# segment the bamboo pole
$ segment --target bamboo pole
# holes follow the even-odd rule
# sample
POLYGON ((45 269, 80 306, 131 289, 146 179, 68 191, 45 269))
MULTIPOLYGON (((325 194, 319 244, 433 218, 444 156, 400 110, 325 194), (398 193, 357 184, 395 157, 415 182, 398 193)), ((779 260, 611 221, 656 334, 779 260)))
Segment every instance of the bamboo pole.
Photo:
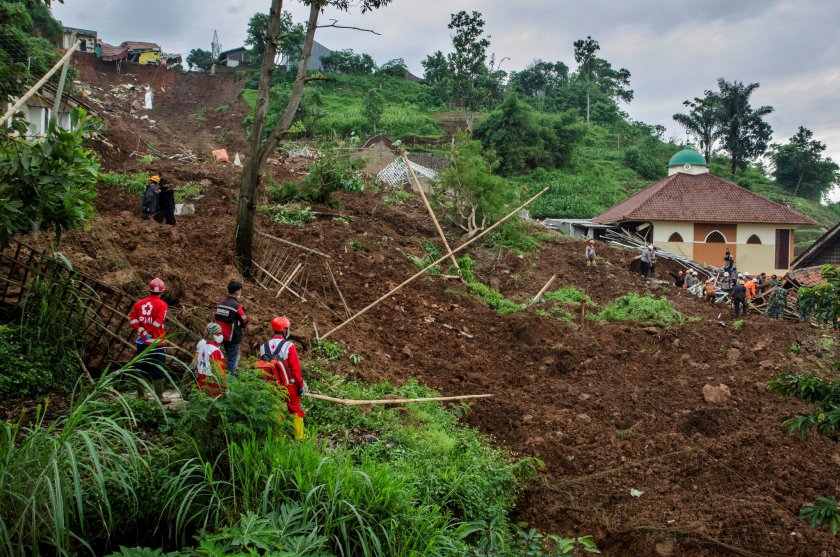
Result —
POLYGON ((64 63, 68 59, 77 51, 81 44, 78 40, 53 67, 21 97, 12 106, 0 119, 0 126, 16 113, 16 111, 28 101, 47 81, 64 63))
POLYGON ((442 256, 438 259, 375 301, 370 304, 348 319, 322 336, 322 340, 327 338, 331 335, 356 319, 398 291, 424 274, 430 269, 434 267, 451 255, 464 249, 501 224, 518 213, 522 209, 534 201, 550 188, 545 188, 516 209, 494 224, 460 246, 442 256))
POLYGON ((286 289, 298 273, 303 265, 302 263, 298 263, 297 267, 291 272, 275 296, 275 298, 278 298, 282 292, 286 289))
MULTIPOLYGON (((425 206, 431 217, 438 233, 447 251, 451 253, 451 249, 433 210, 412 167, 405 150, 402 150, 401 155, 418 190, 425 206)), ((460 275, 460 267, 453 253, 450 258, 458 273, 460 275)))
POLYGON ((536 303, 545 292, 555 280, 557 276, 555 273, 547 282, 539 292, 534 296, 529 305, 536 303))
POLYGON ((332 258, 329 255, 314 249, 280 238, 273 236, 263 232, 257 230, 255 232, 256 234, 273 240, 277 242, 285 244, 322 257, 328 259, 332 258))
POLYGON ((459 396, 439 397, 404 399, 359 400, 343 399, 309 392, 303 395, 318 400, 341 404, 347 406, 355 406, 385 404, 404 404, 409 403, 432 402, 473 399, 493 397, 493 394, 463 395, 459 396))
MULTIPOLYGON (((283 285, 283 281, 280 280, 264 268, 254 261, 253 263, 255 267, 262 271, 269 277, 279 284, 283 285)), ((302 301, 304 302, 307 300, 291 288, 287 290, 302 301)))

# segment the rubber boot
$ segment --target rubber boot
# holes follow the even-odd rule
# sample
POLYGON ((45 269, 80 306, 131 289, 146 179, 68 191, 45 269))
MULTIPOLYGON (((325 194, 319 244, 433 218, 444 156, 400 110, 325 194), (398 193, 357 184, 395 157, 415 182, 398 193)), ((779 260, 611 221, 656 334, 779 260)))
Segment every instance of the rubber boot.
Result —
POLYGON ((304 433, 304 419, 298 416, 293 416, 292 419, 295 432, 295 440, 304 440, 306 437, 304 433))
POLYGON ((154 383, 154 387, 155 393, 161 403, 163 403, 164 383, 164 379, 155 379, 153 383, 154 383))

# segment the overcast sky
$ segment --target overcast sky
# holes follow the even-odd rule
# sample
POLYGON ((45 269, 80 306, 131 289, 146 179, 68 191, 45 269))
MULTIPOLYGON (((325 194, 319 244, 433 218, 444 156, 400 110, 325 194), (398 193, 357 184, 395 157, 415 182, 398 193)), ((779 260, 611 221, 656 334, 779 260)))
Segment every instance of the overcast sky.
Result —
MULTIPOLYGON (((482 12, 491 41, 490 50, 506 71, 522 69, 535 59, 562 60, 574 69, 572 41, 590 35, 602 45, 600 55, 617 67, 629 68, 636 99, 624 107, 634 119, 667 126, 669 136, 685 137, 670 117, 683 109, 682 102, 714 87, 718 77, 762 84, 753 96, 753 106, 772 105, 776 110, 769 118, 777 141, 786 141, 800 124, 812 129, 836 161, 840 159, 840 0, 484 0, 393 0, 391 5, 370 14, 340 14, 333 10, 321 16, 322 23, 336 17, 341 24, 375 29, 381 36, 356 31, 321 29, 315 39, 331 49, 349 48, 371 54, 378 63, 402 57, 415 74, 422 75, 421 59, 438 49, 447 53, 452 46, 447 25, 453 12, 476 10, 482 12)), ((164 51, 186 53, 193 48, 209 49, 214 29, 218 31, 223 50, 242 46, 249 17, 257 11, 267 11, 270 0, 65 0, 65 5, 54 3, 54 15, 66 25, 97 30, 100 38, 115 45, 125 40, 158 42, 164 51)), ((298 22, 305 19, 308 9, 299 2, 285 1, 284 6, 298 22)))

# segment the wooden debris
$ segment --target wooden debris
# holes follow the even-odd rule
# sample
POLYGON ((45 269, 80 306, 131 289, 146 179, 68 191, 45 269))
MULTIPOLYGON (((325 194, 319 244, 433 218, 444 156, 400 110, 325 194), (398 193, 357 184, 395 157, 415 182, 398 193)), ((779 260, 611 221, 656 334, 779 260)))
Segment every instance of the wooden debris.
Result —
POLYGON ((359 400, 345 399, 337 398, 310 392, 303 395, 314 399, 341 404, 347 406, 377 405, 382 404, 386 405, 431 402, 439 402, 493 397, 493 394, 464 395, 458 396, 440 397, 401 399, 359 400))
POLYGON ((452 330, 457 332, 470 339, 474 338, 474 336, 459 329, 453 327, 447 324, 442 324, 443 327, 449 330, 452 330))
POLYGON ((555 273, 547 282, 543 287, 533 298, 530 302, 529 305, 536 303, 545 292, 555 280, 557 276, 555 273))

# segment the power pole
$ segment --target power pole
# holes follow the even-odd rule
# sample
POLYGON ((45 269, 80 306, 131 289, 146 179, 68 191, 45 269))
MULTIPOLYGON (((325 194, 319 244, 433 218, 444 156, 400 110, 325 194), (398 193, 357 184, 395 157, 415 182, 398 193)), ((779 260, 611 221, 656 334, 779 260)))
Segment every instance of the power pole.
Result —
POLYGON ((213 40, 211 44, 211 67, 210 74, 215 75, 216 64, 217 64, 221 51, 221 46, 219 42, 218 35, 216 30, 214 30, 213 40))

